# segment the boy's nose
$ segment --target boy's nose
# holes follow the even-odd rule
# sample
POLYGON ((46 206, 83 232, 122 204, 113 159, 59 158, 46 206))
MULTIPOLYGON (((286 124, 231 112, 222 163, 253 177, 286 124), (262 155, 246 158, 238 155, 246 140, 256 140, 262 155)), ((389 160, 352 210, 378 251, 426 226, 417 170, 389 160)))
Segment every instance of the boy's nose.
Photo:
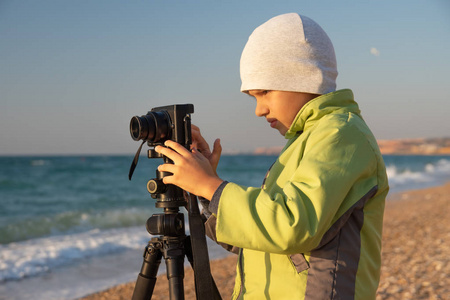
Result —
POLYGON ((259 103, 257 102, 255 110, 255 115, 259 117, 262 117, 268 114, 268 108, 264 105, 261 103, 259 103))

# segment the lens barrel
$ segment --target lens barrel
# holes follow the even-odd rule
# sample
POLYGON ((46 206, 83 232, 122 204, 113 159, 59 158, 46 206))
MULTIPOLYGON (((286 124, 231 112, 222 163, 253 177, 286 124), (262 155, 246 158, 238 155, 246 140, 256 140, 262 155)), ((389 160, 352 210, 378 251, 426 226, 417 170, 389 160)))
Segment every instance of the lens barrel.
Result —
POLYGON ((171 125, 170 124, 170 119, 167 113, 163 111, 158 112, 150 112, 146 115, 140 117, 136 116, 132 117, 130 124, 130 132, 132 139, 136 141, 143 140, 151 142, 156 142, 163 141, 169 138, 171 125))

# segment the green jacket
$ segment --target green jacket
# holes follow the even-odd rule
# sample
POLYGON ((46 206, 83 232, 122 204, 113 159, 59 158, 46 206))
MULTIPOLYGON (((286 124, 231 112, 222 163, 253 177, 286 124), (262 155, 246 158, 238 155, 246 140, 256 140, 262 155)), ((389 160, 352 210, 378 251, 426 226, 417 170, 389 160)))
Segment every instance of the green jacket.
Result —
POLYGON ((389 189, 384 163, 375 139, 360 115, 360 111, 351 90, 346 89, 317 97, 306 104, 299 112, 285 136, 289 141, 269 172, 261 188, 246 187, 230 182, 217 191, 211 203, 216 221, 215 230, 217 241, 240 248, 233 299, 374 299, 379 281, 382 226, 385 199, 389 189))

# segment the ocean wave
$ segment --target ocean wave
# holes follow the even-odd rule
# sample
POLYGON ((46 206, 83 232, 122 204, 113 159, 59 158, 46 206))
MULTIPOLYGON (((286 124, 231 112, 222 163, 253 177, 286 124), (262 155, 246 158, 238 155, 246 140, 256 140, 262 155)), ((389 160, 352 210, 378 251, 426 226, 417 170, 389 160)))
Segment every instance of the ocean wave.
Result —
POLYGON ((105 230, 97 229, 82 233, 34 239, 16 243, 11 243, 4 245, 0 245, 0 281, 16 280, 45 273, 56 267, 76 262, 78 260, 96 256, 120 252, 129 249, 143 249, 151 236, 141 227, 126 228, 105 230))
MULTIPOLYGON (((17 280, 42 274, 50 271, 55 268, 69 265, 89 258, 107 255, 117 253, 121 253, 127 250, 143 250, 149 241, 153 236, 146 231, 144 224, 140 226, 102 230, 96 229, 81 233, 61 235, 42 238, 31 239, 24 241, 0 245, 0 282, 13 280, 17 280)), ((209 257, 218 257, 223 256, 224 249, 215 247, 209 257)), ((186 220, 185 227, 185 232, 188 236, 190 231, 188 222, 186 220)), ((211 245, 213 241, 208 241, 211 245)))
POLYGON ((403 166, 396 164, 387 164, 386 169, 391 189, 396 190, 403 190, 416 188, 420 188, 426 186, 442 184, 450 179, 450 160, 446 159, 441 159, 431 163, 422 164, 420 167, 403 166))
POLYGON ((50 162, 42 159, 35 159, 37 160, 33 160, 30 162, 31 166, 35 166, 36 167, 40 166, 44 166, 44 165, 49 163, 50 162))
POLYGON ((137 207, 132 208, 97 211, 88 212, 72 211, 68 211, 49 216, 36 216, 12 221, 0 227, 0 244, 20 241, 33 238, 65 234, 77 233, 95 229, 107 229, 137 226, 144 223, 151 215, 151 210, 137 207))

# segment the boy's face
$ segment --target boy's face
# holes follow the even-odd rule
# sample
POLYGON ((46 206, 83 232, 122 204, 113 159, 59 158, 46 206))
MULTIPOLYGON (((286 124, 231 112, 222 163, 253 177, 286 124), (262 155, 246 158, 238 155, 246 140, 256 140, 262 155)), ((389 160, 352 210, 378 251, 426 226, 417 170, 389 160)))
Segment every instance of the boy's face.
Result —
POLYGON ((271 127, 276 129, 284 136, 290 127, 299 110, 310 100, 318 96, 319 95, 305 93, 268 90, 251 90, 247 93, 256 99, 256 105, 255 114, 259 117, 265 117, 270 124, 271 127))

